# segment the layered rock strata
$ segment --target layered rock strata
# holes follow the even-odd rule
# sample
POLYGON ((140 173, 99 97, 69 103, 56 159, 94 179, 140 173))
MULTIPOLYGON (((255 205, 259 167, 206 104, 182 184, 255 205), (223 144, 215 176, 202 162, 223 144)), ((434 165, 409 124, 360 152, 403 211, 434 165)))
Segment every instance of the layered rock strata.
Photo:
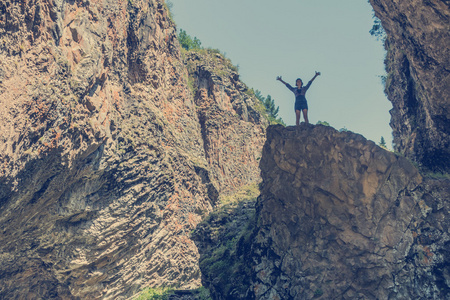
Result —
POLYGON ((420 0, 406 1, 382 0, 370 0, 377 17, 381 19, 382 25, 386 32, 387 37, 385 45, 387 51, 386 62, 386 92, 393 105, 391 112, 391 126, 393 130, 393 140, 395 149, 417 162, 422 166, 433 171, 450 172, 450 24, 450 6, 448 1, 435 0, 427 1, 420 0))
POLYGON ((360 299, 447 299, 450 295, 450 263, 448 249, 450 243, 449 202, 450 180, 434 180, 424 179, 407 159, 382 149, 360 135, 349 132, 339 132, 329 127, 312 125, 296 127, 269 126, 260 166, 263 180, 261 194, 256 205, 257 227, 252 247, 252 267, 254 271, 251 289, 255 299, 360 299))
POLYGON ((261 155, 262 146, 254 147, 256 145, 263 145, 265 141, 265 129, 268 125, 264 107, 260 101, 256 101, 253 92, 243 83, 239 79, 236 67, 231 64, 230 60, 226 58, 215 50, 205 49, 185 53, 184 60, 189 73, 190 85, 194 93, 204 144, 206 158, 210 167, 211 180, 217 184, 220 193, 226 195, 231 193, 246 183, 259 181, 260 177, 259 162, 261 155))
MULTIPOLYGON (((198 251, 189 234, 205 214, 211 211, 222 191, 230 191, 255 179, 232 171, 238 167, 229 165, 251 157, 247 169, 257 175, 257 162, 264 138, 264 121, 262 116, 251 119, 243 112, 234 108, 232 102, 243 101, 238 97, 221 97, 221 106, 197 107, 201 97, 194 97, 188 83, 188 73, 181 57, 175 29, 163 1, 69 1, 57 0, 7 1, 0 3, 0 213, 0 299, 120 299, 130 297, 145 286, 176 286, 187 289, 200 286, 198 251), (223 152, 213 145, 215 141, 224 141, 230 148, 223 152), (228 132, 221 131, 225 124, 235 134, 233 142, 227 140, 228 132), (206 126, 204 120, 209 108, 218 119, 217 123, 210 117, 206 126), (243 148, 241 141, 245 139, 253 141, 251 148, 243 148), (208 130, 212 125, 218 130, 208 130)), ((212 93, 208 86, 200 86, 199 93, 212 93)))

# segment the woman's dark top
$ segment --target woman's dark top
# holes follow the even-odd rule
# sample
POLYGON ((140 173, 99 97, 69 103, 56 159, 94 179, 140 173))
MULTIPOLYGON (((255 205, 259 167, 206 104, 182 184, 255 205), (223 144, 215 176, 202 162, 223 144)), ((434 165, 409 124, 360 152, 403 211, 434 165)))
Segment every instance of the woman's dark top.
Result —
POLYGON ((290 84, 286 83, 286 87, 293 92, 296 98, 295 105, 295 110, 299 110, 308 109, 307 101, 305 95, 310 86, 312 82, 313 81, 309 81, 307 85, 299 89, 296 87, 292 87, 290 84))

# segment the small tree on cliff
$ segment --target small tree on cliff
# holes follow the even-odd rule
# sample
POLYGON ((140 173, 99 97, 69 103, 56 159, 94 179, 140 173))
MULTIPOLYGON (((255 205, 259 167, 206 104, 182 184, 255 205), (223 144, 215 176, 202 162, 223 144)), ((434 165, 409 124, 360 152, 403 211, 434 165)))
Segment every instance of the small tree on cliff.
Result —
POLYGON ((382 135, 380 141, 379 146, 386 149, 387 149, 387 146, 385 140, 383 136, 382 135))
POLYGON ((276 123, 284 125, 286 124, 283 121, 278 115, 279 110, 279 106, 275 106, 274 98, 273 100, 269 94, 267 97, 262 96, 261 92, 258 90, 256 90, 255 93, 256 98, 261 101, 265 108, 267 115, 268 113, 269 119, 270 121, 276 123))
POLYGON ((275 107, 274 98, 273 100, 269 94, 265 99, 264 102, 264 104, 269 115, 275 119, 277 118, 279 110, 279 106, 275 107))
POLYGON ((374 23, 371 30, 368 32, 378 40, 386 41, 386 33, 381 23, 381 20, 374 15, 373 17, 374 21, 374 23))
POLYGON ((193 38, 189 35, 182 29, 180 29, 180 32, 178 36, 179 41, 182 47, 187 50, 197 49, 201 49, 201 41, 196 37, 193 38))

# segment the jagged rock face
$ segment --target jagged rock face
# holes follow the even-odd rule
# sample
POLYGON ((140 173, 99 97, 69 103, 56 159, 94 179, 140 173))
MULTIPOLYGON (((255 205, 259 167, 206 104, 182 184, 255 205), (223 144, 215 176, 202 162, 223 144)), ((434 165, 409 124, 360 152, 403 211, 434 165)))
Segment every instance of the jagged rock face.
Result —
POLYGON ((371 0, 376 16, 380 18, 387 34, 386 47, 387 52, 386 63, 387 76, 386 83, 386 92, 393 105, 391 123, 393 130, 395 149, 429 169, 439 171, 450 172, 450 38, 449 34, 450 14, 450 5, 447 1, 437 0, 425 1, 419 0, 405 1, 383 0, 371 0))
POLYGON ((405 159, 383 149, 359 135, 348 132, 339 132, 329 127, 319 125, 294 127, 272 126, 268 128, 261 164, 263 182, 260 196, 257 202, 257 228, 252 248, 253 265, 252 292, 256 299, 311 299, 315 297, 323 299, 445 299, 450 295, 448 247, 450 243, 449 203, 450 181, 424 180, 415 167, 405 159))
POLYGON ((259 162, 262 147, 254 147, 254 145, 263 145, 265 141, 265 129, 268 125, 268 120, 260 113, 265 110, 260 102, 256 100, 245 84, 239 80, 239 75, 230 61, 214 51, 208 50, 186 52, 185 61, 195 95, 195 102, 198 109, 204 144, 206 158, 211 168, 211 180, 217 184, 220 193, 229 194, 246 183, 259 181, 260 177, 259 162))
MULTIPOLYGON (((182 60, 174 26, 162 1, 69 1, 57 0, 11 1, 0 2, 0 176, 0 299, 119 299, 129 297, 146 285, 188 288, 199 286, 198 250, 189 237, 190 232, 215 203, 221 190, 231 190, 249 182, 249 178, 224 171, 221 185, 214 180, 216 170, 227 169, 233 152, 221 153, 222 163, 210 159, 216 149, 206 147, 204 141, 223 140, 226 134, 219 131, 206 130, 199 117, 208 111, 207 107, 199 109, 188 85, 188 74, 182 60)), ((246 154, 241 144, 234 145, 241 155, 254 156, 262 147, 263 121, 249 120, 243 113, 235 112, 232 119, 221 117, 237 135, 241 131, 254 142, 250 154, 246 154)), ((257 170, 258 166, 253 159, 251 168, 257 170)))

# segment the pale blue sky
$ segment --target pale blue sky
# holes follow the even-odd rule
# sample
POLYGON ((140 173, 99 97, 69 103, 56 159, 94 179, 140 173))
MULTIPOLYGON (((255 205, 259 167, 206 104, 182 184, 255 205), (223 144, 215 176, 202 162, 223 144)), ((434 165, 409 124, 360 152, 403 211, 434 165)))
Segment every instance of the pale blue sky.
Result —
POLYGON ((280 75, 293 86, 297 77, 302 78, 305 84, 313 77, 317 70, 323 74, 315 80, 307 94, 309 109, 308 115, 310 122, 314 124, 319 120, 328 122, 337 129, 346 128, 378 143, 382 135, 390 146, 392 140, 389 111, 392 106, 384 94, 380 76, 385 75, 384 62, 385 53, 382 43, 369 34, 373 21, 373 11, 367 0, 230 0, 225 1, 211 0, 170 0, 173 4, 172 10, 177 27, 200 39, 204 47, 217 48, 232 60, 233 64, 238 65, 242 81, 250 87, 261 91, 264 96, 271 95, 280 110, 279 114, 287 125, 295 125, 294 96, 286 87, 276 80, 276 76, 280 75))

